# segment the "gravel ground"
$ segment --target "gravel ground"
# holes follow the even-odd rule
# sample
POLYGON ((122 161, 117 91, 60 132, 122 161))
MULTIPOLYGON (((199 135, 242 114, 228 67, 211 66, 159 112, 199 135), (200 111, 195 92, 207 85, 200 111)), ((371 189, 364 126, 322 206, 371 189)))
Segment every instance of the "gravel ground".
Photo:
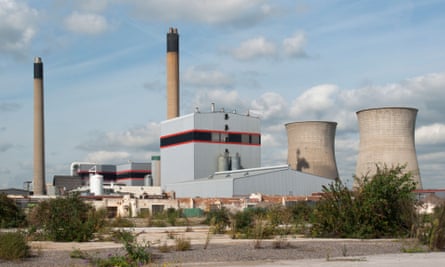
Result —
MULTIPOLYGON (((161 253, 157 247, 152 247, 154 262, 146 266, 222 266, 230 262, 262 262, 282 260, 314 259, 321 258, 329 258, 349 256, 361 256, 392 253, 400 253, 402 248, 413 247, 413 241, 379 240, 306 239, 299 240, 298 238, 281 243, 283 248, 273 248, 277 241, 267 240, 263 240, 259 243, 261 248, 254 249, 254 240, 246 240, 230 242, 222 242, 212 243, 211 239, 209 246, 205 250, 203 244, 193 244, 191 250, 182 252, 173 251, 165 253, 161 253)), ((10 262, 0 261, 0 266, 89 266, 86 260, 70 258, 70 254, 73 250, 74 246, 67 249, 65 245, 65 249, 58 250, 53 248, 43 249, 32 249, 34 256, 22 261, 14 262, 10 262)), ((91 256, 105 258, 111 254, 123 253, 122 248, 112 247, 108 245, 104 249, 96 249, 89 247, 86 250, 91 256)), ((96 243, 96 247, 100 247, 100 243, 96 243)))

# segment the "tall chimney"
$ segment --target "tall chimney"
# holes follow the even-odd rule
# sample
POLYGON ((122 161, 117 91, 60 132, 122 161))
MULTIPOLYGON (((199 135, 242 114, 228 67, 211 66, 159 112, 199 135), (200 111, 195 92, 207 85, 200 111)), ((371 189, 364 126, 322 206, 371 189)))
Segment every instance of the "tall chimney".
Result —
POLYGON ((43 65, 42 61, 40 57, 36 57, 34 60, 34 170, 33 185, 34 195, 42 195, 46 194, 45 185, 45 162, 44 139, 44 106, 43 83, 43 65))
POLYGON ((170 28, 167 34, 167 91, 167 119, 171 119, 179 116, 179 36, 176 28, 170 28))

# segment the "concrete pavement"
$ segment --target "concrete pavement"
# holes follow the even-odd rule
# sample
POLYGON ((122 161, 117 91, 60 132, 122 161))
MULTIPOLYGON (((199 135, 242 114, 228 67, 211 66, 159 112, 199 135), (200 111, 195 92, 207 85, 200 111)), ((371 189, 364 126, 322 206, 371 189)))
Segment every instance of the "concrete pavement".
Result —
POLYGON ((253 266, 264 267, 289 266, 303 267, 392 267, 396 266, 411 267, 440 267, 445 266, 445 252, 434 252, 430 253, 411 253, 389 254, 354 257, 323 259, 312 259, 292 260, 288 261, 286 260, 270 262, 253 262, 231 263, 223 264, 219 263, 216 265, 208 265, 204 264, 198 266, 214 266, 237 267, 253 266))

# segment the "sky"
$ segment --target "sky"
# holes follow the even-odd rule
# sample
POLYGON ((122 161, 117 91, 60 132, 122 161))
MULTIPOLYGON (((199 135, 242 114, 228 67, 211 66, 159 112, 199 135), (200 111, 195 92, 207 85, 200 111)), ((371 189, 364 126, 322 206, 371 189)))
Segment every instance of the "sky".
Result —
POLYGON ((336 159, 341 180, 350 181, 354 175, 359 143, 359 135, 356 111, 367 108, 398 106, 418 108, 415 139, 420 171, 424 188, 445 188, 445 1, 426 0, 422 1, 362 1, 322 0, 280 1, 132 0, 61 1, 55 0, 0 0, 0 188, 22 188, 25 181, 31 181, 33 174, 33 63, 35 55, 41 57, 44 64, 46 182, 51 183, 54 175, 68 175, 71 162, 84 161, 106 164, 123 164, 129 161, 146 162, 159 151, 160 122, 166 119, 166 34, 171 26, 179 29, 180 41, 180 115, 192 113, 196 107, 210 111, 211 102, 219 108, 252 114, 261 117, 262 139, 262 167, 287 163, 287 138, 284 125, 289 122, 315 120, 334 121, 338 123, 335 141, 336 159))

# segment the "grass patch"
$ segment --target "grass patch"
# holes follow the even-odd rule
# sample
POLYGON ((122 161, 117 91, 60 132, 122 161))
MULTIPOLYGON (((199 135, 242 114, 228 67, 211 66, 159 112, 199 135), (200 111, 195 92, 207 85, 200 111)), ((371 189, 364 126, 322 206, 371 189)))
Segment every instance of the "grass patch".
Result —
POLYGON ((175 247, 176 251, 186 251, 191 249, 191 244, 190 240, 183 237, 176 237, 175 240, 175 247))
POLYGON ((30 248, 27 243, 26 237, 23 233, 19 232, 8 232, 6 233, 0 233, 0 259, 9 260, 16 260, 25 258, 29 256, 30 252, 30 248))
POLYGON ((166 253, 171 252, 172 248, 172 247, 167 245, 167 242, 164 242, 163 244, 158 247, 159 251, 162 253, 166 253))

